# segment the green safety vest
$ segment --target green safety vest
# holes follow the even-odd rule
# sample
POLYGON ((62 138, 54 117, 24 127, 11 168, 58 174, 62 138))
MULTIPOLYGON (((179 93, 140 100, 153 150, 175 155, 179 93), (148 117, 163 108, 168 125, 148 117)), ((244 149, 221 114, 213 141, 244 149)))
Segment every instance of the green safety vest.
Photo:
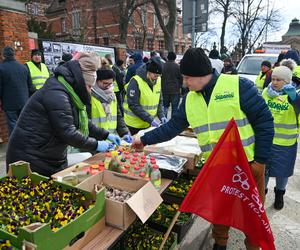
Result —
POLYGON ((114 133, 116 132, 117 124, 117 102, 118 101, 114 100, 110 103, 110 107, 111 113, 108 117, 105 112, 102 104, 96 97, 92 96, 91 99, 91 113, 92 123, 99 127, 109 131, 110 133, 114 133))
POLYGON ((239 84, 239 76, 235 75, 229 75, 221 74, 219 77, 211 95, 209 104, 207 105, 204 98, 200 92, 190 91, 187 96, 186 101, 186 111, 187 119, 194 132, 196 133, 199 145, 203 153, 203 157, 207 159, 224 131, 229 121, 233 118, 237 124, 243 146, 249 162, 254 159, 254 149, 255 139, 253 129, 244 112, 240 109, 239 84))
POLYGON ((30 72, 32 82, 36 88, 37 89, 39 89, 44 85, 45 81, 50 77, 49 72, 45 64, 43 63, 41 63, 41 70, 31 61, 27 62, 26 63, 30 72))
MULTIPOLYGON (((153 117, 155 117, 157 114, 158 107, 160 99, 161 91, 161 79, 159 76, 155 84, 152 91, 148 84, 148 83, 141 78, 140 76, 136 75, 132 78, 136 80, 136 81, 138 85, 140 92, 139 104, 141 105, 143 109, 153 117)), ((124 104, 124 118, 126 125, 130 126, 134 128, 147 128, 151 125, 149 123, 143 120, 134 114, 130 109, 127 102, 127 96, 125 96, 124 104)), ((124 86, 126 91, 128 86, 130 82, 124 86)))
MULTIPOLYGON (((115 93, 120 91, 117 83, 116 78, 113 82, 113 86, 114 86, 113 90, 115 93)), ((112 71, 113 69, 113 65, 109 65, 111 69, 112 71)))
POLYGON ((293 71, 293 76, 295 76, 299 78, 300 78, 300 66, 299 65, 295 67, 293 71))
POLYGON ((288 101, 288 95, 281 95, 272 99, 267 95, 267 89, 265 89, 262 94, 262 96, 265 100, 272 114, 274 119, 274 123, 275 133, 273 140, 273 144, 284 146, 290 146, 295 144, 297 140, 299 132, 299 126, 295 111, 292 105, 288 101))
POLYGON ((255 84, 259 92, 261 93, 263 90, 264 83, 266 79, 266 74, 262 77, 261 78, 262 74, 262 73, 261 70, 257 78, 256 79, 255 84))

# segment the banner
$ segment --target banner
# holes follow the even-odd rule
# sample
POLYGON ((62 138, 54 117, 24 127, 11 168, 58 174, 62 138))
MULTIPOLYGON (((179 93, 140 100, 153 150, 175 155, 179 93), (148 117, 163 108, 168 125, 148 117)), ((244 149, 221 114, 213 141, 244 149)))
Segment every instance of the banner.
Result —
POLYGON ((194 183, 183 202, 180 208, 180 212, 187 212, 196 214, 200 216, 214 224, 218 224, 230 226, 239 229, 245 233, 253 246, 260 246, 264 250, 273 250, 275 249, 272 231, 261 200, 246 157, 235 120, 231 120, 228 124, 224 132, 194 183))

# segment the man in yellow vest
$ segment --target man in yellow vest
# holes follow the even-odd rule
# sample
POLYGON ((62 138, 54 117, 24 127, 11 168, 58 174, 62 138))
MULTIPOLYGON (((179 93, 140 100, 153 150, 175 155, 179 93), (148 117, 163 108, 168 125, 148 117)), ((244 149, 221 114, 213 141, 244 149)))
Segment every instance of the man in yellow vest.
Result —
POLYGON ((91 108, 91 119, 93 123, 97 126, 106 130, 113 134, 117 133, 119 135, 128 143, 132 142, 132 138, 129 133, 128 129, 126 126, 123 118, 117 104, 117 100, 115 94, 113 90, 113 83, 115 76, 114 71, 107 69, 98 69, 97 72, 97 77, 96 84, 92 87, 91 108))
POLYGON ((31 52, 31 61, 26 62, 25 64, 28 68, 30 72, 31 80, 36 89, 40 89, 44 84, 45 82, 49 77, 50 76, 49 71, 47 67, 44 63, 40 62, 42 61, 41 55, 42 56, 41 52, 37 49, 33 49, 31 52))
MULTIPOLYGON (((183 99, 178 111, 174 115, 169 122, 158 128, 147 133, 139 139, 133 141, 132 148, 141 149, 146 145, 154 144, 169 140, 181 133, 186 128, 191 126, 197 135, 199 145, 206 160, 215 146, 229 121, 233 117, 237 124, 241 138, 250 166, 253 176, 257 183, 260 195, 263 201, 265 196, 264 189, 264 178, 265 164, 269 158, 274 132, 273 118, 264 100, 258 93, 257 89, 250 80, 234 75, 219 74, 212 68, 211 63, 204 51, 200 48, 192 48, 186 51, 180 64, 180 69, 183 76, 183 81, 190 91, 183 99)), ((227 244, 229 227, 222 225, 213 225, 212 235, 215 240, 214 250, 225 250, 227 244)), ((246 236, 245 244, 248 250, 258 250, 259 246, 254 246, 246 236)))
POLYGON ((267 61, 263 61, 261 64, 261 70, 255 82, 256 86, 257 87, 259 92, 261 93, 265 87, 267 87, 271 81, 272 67, 271 62, 267 61))
POLYGON ((145 65, 138 69, 136 75, 132 77, 128 84, 125 85, 125 89, 126 93, 124 104, 124 120, 132 135, 135 135, 139 131, 143 129, 149 128, 151 126, 157 127, 160 123, 155 120, 156 116, 163 123, 168 122, 164 114, 162 102, 161 85, 161 80, 160 76, 162 72, 162 65, 159 58, 153 58, 145 65))

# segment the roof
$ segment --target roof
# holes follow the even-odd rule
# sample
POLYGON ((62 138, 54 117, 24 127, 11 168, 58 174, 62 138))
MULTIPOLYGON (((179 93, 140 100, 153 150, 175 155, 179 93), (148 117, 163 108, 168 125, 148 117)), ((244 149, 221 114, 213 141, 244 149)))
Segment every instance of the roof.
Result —
POLYGON ((300 24, 299 19, 294 18, 290 24, 289 27, 289 29, 286 34, 283 35, 283 37, 294 36, 300 36, 300 24))

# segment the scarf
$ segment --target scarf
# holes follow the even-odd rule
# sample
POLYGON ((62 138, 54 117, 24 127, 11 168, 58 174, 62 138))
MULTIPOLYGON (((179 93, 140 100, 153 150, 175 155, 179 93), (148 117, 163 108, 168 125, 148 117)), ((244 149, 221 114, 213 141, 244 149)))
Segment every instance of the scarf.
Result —
POLYGON ((279 96, 284 94, 283 90, 276 90, 272 88, 272 82, 268 85, 267 90, 267 95, 272 99, 279 96))
POLYGON ((78 111, 79 115, 79 130, 84 136, 88 136, 89 132, 88 127, 88 114, 87 116, 86 106, 83 104, 81 100, 75 92, 71 85, 61 76, 58 76, 58 81, 66 88, 68 93, 69 93, 74 104, 78 111))
POLYGON ((92 95, 102 103, 104 110, 107 115, 110 115, 111 113, 110 104, 114 99, 115 101, 115 95, 113 91, 113 85, 111 85, 111 87, 105 90, 101 89, 97 84, 95 84, 92 89, 92 95))

